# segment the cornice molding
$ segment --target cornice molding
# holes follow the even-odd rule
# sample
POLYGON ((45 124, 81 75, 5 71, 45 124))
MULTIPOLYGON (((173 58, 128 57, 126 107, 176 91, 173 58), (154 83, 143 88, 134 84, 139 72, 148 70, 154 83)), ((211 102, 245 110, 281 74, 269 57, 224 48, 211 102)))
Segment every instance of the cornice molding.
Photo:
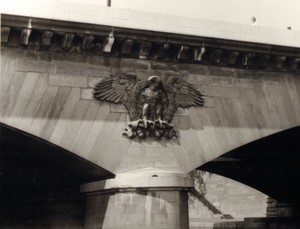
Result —
POLYGON ((1 17, 1 43, 5 46, 18 46, 35 49, 83 53, 93 53, 99 55, 104 55, 142 59, 190 63, 252 69, 263 69, 285 71, 300 71, 300 48, 262 44, 229 40, 186 35, 117 27, 55 20, 2 14, 1 17))

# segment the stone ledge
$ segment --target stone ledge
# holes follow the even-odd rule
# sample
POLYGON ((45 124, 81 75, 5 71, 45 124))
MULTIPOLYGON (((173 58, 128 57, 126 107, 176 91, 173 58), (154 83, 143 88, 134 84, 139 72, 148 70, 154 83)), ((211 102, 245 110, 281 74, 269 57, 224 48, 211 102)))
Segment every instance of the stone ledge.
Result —
POLYGON ((84 193, 89 192, 95 192, 105 190, 118 189, 122 189, 143 188, 194 188, 194 179, 188 177, 184 174, 180 174, 164 172, 155 170, 146 172, 120 174, 116 175, 116 178, 88 183, 81 185, 80 191, 84 193))
POLYGON ((54 86, 63 86, 76 87, 80 87, 87 88, 88 84, 88 80, 87 76, 81 76, 61 74, 50 74, 49 77, 49 85, 54 86))

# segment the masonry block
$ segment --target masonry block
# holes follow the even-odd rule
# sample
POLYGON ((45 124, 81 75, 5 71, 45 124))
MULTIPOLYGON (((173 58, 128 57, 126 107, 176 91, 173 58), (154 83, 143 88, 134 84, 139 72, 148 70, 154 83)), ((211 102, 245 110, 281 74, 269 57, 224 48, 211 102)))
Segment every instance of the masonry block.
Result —
POLYGON ((88 79, 88 87, 93 88, 94 88, 96 84, 100 82, 104 79, 103 77, 93 76, 89 76, 88 79))
POLYGON ((82 68, 85 66, 78 64, 76 64, 68 62, 58 62, 56 65, 56 73, 58 74, 62 74, 77 75, 81 75, 82 73, 81 74, 82 68))
POLYGON ((178 70, 178 66, 179 65, 170 63, 158 62, 151 62, 151 65, 150 66, 152 70, 167 70, 171 71, 170 70, 176 71, 178 70))
POLYGON ((28 49, 26 50, 25 51, 25 57, 28 59, 35 60, 39 60, 51 62, 52 60, 52 56, 51 52, 44 51, 40 51, 35 49, 28 49))
POLYGON ((93 91, 95 90, 88 88, 81 88, 80 95, 80 99, 88 100, 92 100, 94 99, 93 96, 93 91))
POLYGON ((103 77, 103 78, 111 76, 110 75, 110 68, 103 66, 99 66, 90 65, 82 67, 81 72, 81 74, 95 76, 103 77))
POLYGON ((54 51, 52 55, 53 60, 64 61, 66 60, 66 52, 64 51, 54 51))
POLYGON ((138 79, 143 80, 149 79, 147 78, 152 75, 156 75, 161 76, 161 79, 164 79, 164 72, 160 71, 144 70, 139 70, 141 71, 137 71, 137 75, 138 79))
POLYGON ((201 93, 203 95, 207 95, 207 86, 203 85, 194 85, 201 93))
POLYGON ((210 85, 227 86, 232 86, 233 84, 233 78, 231 77, 219 77, 215 76, 197 75, 189 74, 187 78, 187 79, 193 83, 203 85, 210 85))
POLYGON ((115 113, 128 113, 126 109, 122 104, 118 104, 110 103, 110 112, 115 113))
POLYGON ((105 65, 106 63, 105 58, 107 57, 96 55, 88 55, 87 60, 88 63, 94 65, 105 65))
POLYGON ((49 85, 56 86, 61 86, 78 87, 82 87, 87 88, 88 84, 88 80, 87 76, 78 76, 62 74, 50 74, 49 77, 49 85))
POLYGON ((178 108, 175 114, 173 115, 176 116, 189 116, 189 109, 187 108, 178 108))
POLYGON ((182 77, 182 74, 178 73, 180 72, 172 71, 164 71, 163 74, 162 79, 168 80, 166 79, 172 76, 177 76, 182 77))
POLYGON ((72 62, 80 62, 84 63, 87 62, 87 55, 82 53, 75 53, 71 52, 73 53, 66 53, 66 58, 65 60, 72 62))
POLYGON ((23 71, 37 72, 54 73, 55 68, 55 64, 51 62, 41 61, 28 60, 20 59, 18 62, 16 69, 16 70, 23 71))
POLYGON ((273 81, 280 81, 282 78, 282 73, 280 72, 274 72, 260 71, 259 73, 258 71, 255 78, 260 80, 273 81))
POLYGON ((209 75, 216 76, 223 76, 230 77, 234 76, 234 71, 236 71, 232 68, 228 68, 212 67, 213 66, 209 67, 209 75))
POLYGON ((149 69, 150 63, 149 61, 138 60, 130 59, 121 59, 120 63, 120 67, 123 68, 141 69, 149 69))
POLYGON ((209 70, 208 66, 202 65, 198 64, 200 65, 192 64, 178 64, 177 67, 180 72, 192 74, 205 74, 205 76, 208 72, 208 68, 209 70))
POLYGON ((104 202, 94 196, 98 195, 102 197, 101 193, 91 196, 87 196, 86 209, 85 228, 90 229, 100 227, 104 229, 116 229, 120 228, 131 229, 141 229, 139 228, 156 229, 160 228, 169 229, 188 229, 188 216, 183 212, 187 212, 187 198, 179 198, 181 195, 187 195, 187 192, 174 191, 170 190, 166 191, 147 191, 147 189, 141 193, 133 191, 129 192, 111 193, 109 197, 104 194, 103 196, 104 202), (171 198, 172 202, 171 203, 163 197, 170 195, 173 197, 173 191, 178 198, 171 198), (106 203, 105 205, 99 203, 100 201, 106 203))
POLYGON ((11 58, 24 58, 24 56, 25 50, 21 48, 7 47, 1 46, 1 55, 2 57, 11 58))
POLYGON ((215 101, 214 97, 206 96, 204 98, 204 107, 210 108, 214 108, 215 106, 215 101))
POLYGON ((235 69, 234 76, 234 77, 238 78, 253 79, 254 79, 257 72, 258 71, 248 70, 235 69))
POLYGON ((232 87, 228 87, 216 86, 211 85, 207 86, 207 95, 212 96, 220 97, 235 98, 240 98, 240 90, 238 88, 232 87))
POLYGON ((250 79, 234 78, 232 82, 234 87, 251 88, 258 88, 260 83, 262 82, 258 81, 260 80, 250 79))

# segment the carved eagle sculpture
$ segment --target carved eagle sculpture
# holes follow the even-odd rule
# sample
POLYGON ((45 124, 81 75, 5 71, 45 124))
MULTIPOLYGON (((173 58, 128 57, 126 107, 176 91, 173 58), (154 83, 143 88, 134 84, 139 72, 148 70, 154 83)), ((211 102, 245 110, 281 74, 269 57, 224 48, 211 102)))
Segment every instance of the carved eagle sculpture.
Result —
POLYGON ((168 138, 172 138, 176 137, 176 133, 171 122, 174 114, 179 107, 186 108, 193 106, 203 106, 204 102, 202 94, 196 89, 178 76, 173 76, 169 78, 164 82, 157 76, 151 76, 146 80, 138 80, 136 75, 132 73, 126 73, 115 77, 104 79, 95 86, 94 93, 94 97, 99 100, 116 103, 122 103, 128 111, 130 119, 133 121, 128 124, 129 129, 125 129, 126 131, 124 134, 129 137, 137 136, 142 137, 153 136, 160 137, 164 136, 168 138))

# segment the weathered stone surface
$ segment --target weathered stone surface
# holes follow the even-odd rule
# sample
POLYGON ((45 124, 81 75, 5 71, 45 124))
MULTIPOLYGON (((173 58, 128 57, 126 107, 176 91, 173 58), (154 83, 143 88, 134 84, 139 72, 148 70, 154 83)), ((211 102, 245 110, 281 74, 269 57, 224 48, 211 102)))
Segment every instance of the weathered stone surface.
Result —
POLYGON ((105 57, 97 55, 88 55, 88 57, 87 61, 89 64, 98 65, 104 65, 105 63, 105 57))
POLYGON ((189 114, 189 110, 186 108, 178 108, 175 114, 173 115, 176 116, 188 116, 189 114))
POLYGON ((213 86, 207 86, 207 95, 211 96, 224 97, 235 98, 239 98, 240 96, 240 90, 236 88, 231 87, 213 86))
POLYGON ((52 61, 52 57, 53 57, 52 53, 51 53, 47 51, 41 51, 33 49, 29 49, 25 50, 25 57, 29 60, 38 60, 51 62, 52 61))
POLYGON ((9 58, 13 59, 22 58, 24 57, 25 50, 21 48, 11 47, 7 47, 1 46, 1 57, 9 58))
POLYGON ((103 64, 78 63, 74 61, 56 60, 40 61, 41 51, 33 52, 37 59, 29 60, 24 58, 23 49, 4 47, 3 57, 2 82, 4 101, 3 109, 5 114, 4 120, 17 120, 16 124, 21 123, 20 128, 25 131, 36 134, 44 133, 45 138, 51 136, 54 125, 64 123, 64 132, 57 137, 55 143, 101 166, 105 164, 111 171, 129 171, 133 168, 140 169, 147 167, 153 167, 178 172, 190 170, 224 153, 224 149, 229 150, 259 138, 299 124, 299 89, 298 75, 293 73, 285 74, 274 72, 247 70, 243 70, 177 63, 167 64, 163 62, 155 62, 133 59, 111 58, 100 58, 99 62, 103 61, 103 64), (190 83, 206 96, 204 107, 185 110, 172 120, 180 136, 178 141, 163 142, 152 139, 145 141, 129 141, 121 137, 122 131, 129 119, 124 108, 120 104, 110 105, 92 100, 92 88, 104 77, 110 77, 112 71, 119 73, 122 62, 127 64, 131 70, 137 73, 139 79, 146 79, 153 74, 160 76, 164 80, 175 74, 190 83), (62 104, 59 109, 50 110, 60 101, 65 100, 54 99, 57 95, 63 97, 68 93, 58 94, 61 87, 69 87, 81 92, 79 101, 73 100, 74 114, 62 104), (45 74, 40 91, 35 87, 32 97, 23 87, 24 75, 15 73, 21 71, 25 74, 35 72, 45 74), (26 92, 26 103, 15 108, 16 101, 24 101, 19 91, 26 92), (49 131, 45 132, 47 118, 51 119, 52 115, 57 121, 51 121, 49 131), (160 70, 155 70, 148 68, 154 64, 159 65, 160 70), (142 69, 135 69, 134 64, 142 64, 142 69), (92 110, 92 115, 86 115, 88 108, 92 110), (66 120, 64 112, 71 112, 66 120), (13 110, 17 111, 18 116, 10 117, 10 114, 17 114, 13 110), (26 106, 24 116, 20 115, 26 106), (211 75, 207 71, 219 73, 211 75), (192 73, 202 71, 207 73, 192 73))
POLYGON ((204 99, 204 107, 212 108, 215 107, 215 102, 214 97, 205 96, 204 99))
POLYGON ((137 69, 149 69, 150 62, 148 61, 139 60, 129 59, 121 59, 120 63, 120 67, 123 68, 137 69))
POLYGON ((1 42, 5 43, 9 40, 8 39, 10 32, 10 27, 1 27, 1 42))
POLYGON ((188 200, 186 191, 151 191, 146 189, 139 192, 121 192, 109 194, 102 194, 87 196, 86 199, 86 215, 85 228, 89 229, 99 225, 101 225, 103 229, 108 228, 114 228, 137 229, 144 228, 155 229, 159 228, 174 229, 188 228, 188 215, 187 202, 188 200), (114 220, 117 216, 118 220, 114 220), (119 206, 116 209, 115 206, 119 206))
POLYGON ((25 71, 36 72, 40 72, 53 73, 55 69, 55 64, 51 62, 41 61, 28 60, 24 59, 19 59, 18 62, 16 69, 16 70, 25 71))
POLYGON ((128 113, 126 109, 122 104, 118 104, 110 103, 110 112, 115 113, 128 113))
POLYGON ((170 63, 155 62, 153 61, 150 66, 152 70, 167 70, 171 71, 169 70, 177 71, 178 69, 178 65, 170 63))
POLYGON ((83 76, 60 74, 50 74, 49 77, 49 85, 55 86, 59 86, 78 87, 82 87, 86 88, 88 85, 88 78, 87 76, 83 76))
POLYGON ((87 56, 86 54, 76 53, 72 52, 74 53, 66 53, 65 57, 66 58, 61 60, 66 60, 72 62, 87 62, 87 56))
POLYGON ((110 76, 110 68, 108 67, 103 66, 99 65, 100 66, 90 65, 86 65, 82 68, 81 69, 81 74, 93 76, 95 77, 96 76, 104 78, 110 76))
POLYGON ((93 96, 93 89, 81 88, 80 97, 80 99, 88 100, 92 100, 94 99, 93 96))
POLYGON ((81 70, 82 72, 83 65, 67 62, 57 62, 56 65, 56 73, 59 74, 63 74, 76 75, 80 75, 82 74, 81 70))
POLYGON ((210 67, 209 70, 209 75, 216 76, 223 76, 232 77, 234 74, 234 69, 230 68, 224 68, 214 67, 210 67))
POLYGON ((104 79, 103 77, 93 76, 89 76, 88 79, 88 85, 90 88, 94 88, 96 84, 100 82, 100 81, 104 79))

